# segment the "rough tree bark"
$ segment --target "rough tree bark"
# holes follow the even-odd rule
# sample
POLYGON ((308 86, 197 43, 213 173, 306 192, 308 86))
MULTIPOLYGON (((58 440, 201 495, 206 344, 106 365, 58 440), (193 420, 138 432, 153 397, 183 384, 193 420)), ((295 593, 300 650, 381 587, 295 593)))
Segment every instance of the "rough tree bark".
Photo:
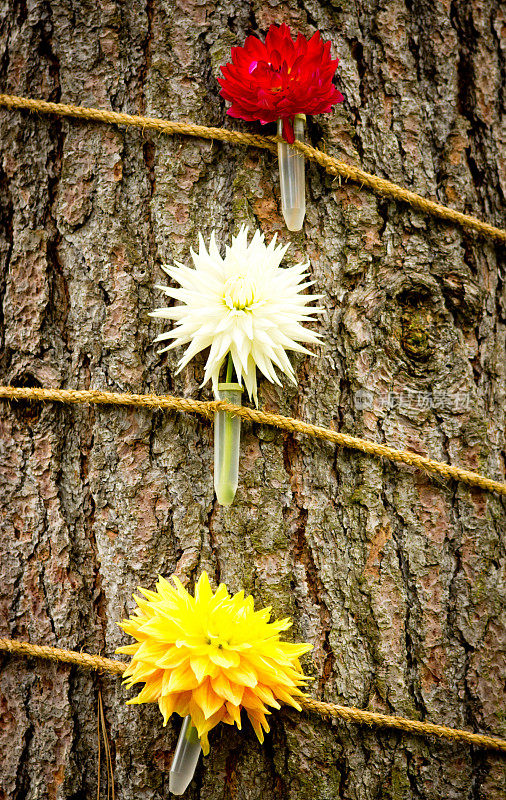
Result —
MULTIPOLYGON (((212 485, 212 429, 195 418, 139 410, 2 403, 1 635, 110 655, 127 639, 115 624, 132 606, 132 590, 174 572, 192 581, 201 569, 295 619, 294 637, 315 643, 304 665, 316 678, 310 691, 318 698, 506 735, 504 677, 506 666, 504 503, 494 496, 261 426, 244 426, 240 489, 231 511, 216 506, 212 485)), ((504 478, 505 332, 504 249, 351 185, 340 185, 314 164, 307 167, 308 211, 304 233, 289 235, 280 218, 276 160, 268 153, 179 137, 172 138, 1 110, 1 208, 2 383, 166 393, 209 398, 210 388, 201 389, 203 358, 176 377, 177 354, 160 357, 152 343, 161 326, 146 315, 160 301, 154 289, 163 262, 187 259, 198 230, 226 239, 244 222, 292 243, 287 262, 309 257, 317 290, 325 294, 324 342, 314 359, 296 358, 298 388, 261 385, 260 405, 504 478), (386 393, 400 399, 400 407, 388 407, 386 393), (360 390, 372 392, 362 409, 360 390), (422 407, 432 391, 436 406, 422 407)), ((319 28, 340 57, 339 84, 347 100, 332 114, 310 122, 311 141, 332 154, 499 225, 505 187, 503 96, 505 11, 497 0, 383 0, 278 2, 194 0, 101 1, 13 0, 2 5, 1 90, 8 93, 253 130, 227 118, 215 80, 233 45, 283 19, 307 35, 319 28)), ((261 747, 251 731, 218 730, 187 797, 310 800, 503 799, 506 788, 503 759, 479 750, 340 724, 284 710, 273 718, 272 733, 261 747)), ((163 729, 157 707, 126 708, 120 680, 54 665, 5 657, 1 662, 1 800, 81 800, 95 796, 97 780, 96 697, 101 688, 110 735, 118 800, 168 798, 168 771, 179 724, 163 729)))

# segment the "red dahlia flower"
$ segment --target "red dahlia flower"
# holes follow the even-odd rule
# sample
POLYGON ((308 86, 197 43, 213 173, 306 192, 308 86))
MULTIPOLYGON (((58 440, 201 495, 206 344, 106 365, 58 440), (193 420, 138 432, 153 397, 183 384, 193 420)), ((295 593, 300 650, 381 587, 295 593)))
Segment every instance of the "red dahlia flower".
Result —
POLYGON ((334 104, 345 99, 332 82, 339 60, 330 58, 330 41, 324 44, 318 31, 308 40, 298 33, 296 41, 292 40, 289 27, 284 24, 279 26, 271 25, 266 37, 265 44, 252 35, 247 38, 244 47, 232 47, 232 62, 221 68, 224 77, 218 80, 222 87, 220 94, 233 104, 227 112, 230 116, 250 121, 259 121, 263 124, 283 119, 283 135, 290 144, 294 141, 292 121, 295 114, 313 114, 329 112, 334 104))

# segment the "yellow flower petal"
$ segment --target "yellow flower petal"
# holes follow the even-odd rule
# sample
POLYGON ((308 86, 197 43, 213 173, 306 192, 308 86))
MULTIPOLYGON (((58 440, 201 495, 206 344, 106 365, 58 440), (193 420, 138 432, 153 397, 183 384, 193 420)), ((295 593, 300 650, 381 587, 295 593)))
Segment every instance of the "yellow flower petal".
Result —
POLYGON ((190 706, 192 702, 192 691, 186 691, 179 694, 177 705, 175 709, 176 713, 183 718, 190 714, 190 706))
POLYGON ((224 700, 213 690, 211 682, 208 678, 193 691, 193 698, 196 704, 201 708, 205 718, 207 719, 217 712, 219 708, 224 705, 224 700))
POLYGON ((148 682, 138 695, 130 700, 127 701, 127 704, 137 704, 149 702, 156 702, 160 696, 162 683, 162 675, 161 673, 148 682))
POLYGON ((209 650, 209 659, 218 666, 225 669, 233 667, 238 667, 240 663, 240 655, 232 650, 226 649, 225 648, 219 649, 215 647, 211 647, 209 650))
POLYGON ((256 695, 256 686, 254 690, 245 687, 241 704, 243 707, 249 711, 250 709, 266 712, 266 709, 261 699, 256 695))
POLYGON ((258 682, 256 673, 252 667, 242 659, 238 667, 229 668, 225 672, 226 675, 231 682, 242 684, 249 687, 254 687, 258 682))
POLYGON ((225 674, 221 672, 216 677, 212 679, 212 687, 217 694, 235 705, 240 705, 244 691, 244 686, 239 684, 233 683, 229 680, 225 674))
POLYGON ((191 668, 199 684, 208 676, 211 677, 215 677, 219 672, 218 666, 216 664, 210 663, 209 658, 204 655, 197 656, 190 656, 190 662, 191 668))
POLYGON ((193 672, 187 663, 183 663, 183 664, 170 671, 167 686, 167 692, 194 690, 198 686, 198 682, 193 672))
POLYGON ((206 572, 203 572, 200 577, 196 585, 195 592, 195 597, 196 603, 205 607, 209 605, 213 598, 213 593, 210 585, 208 576, 206 572))
POLYGON ((274 693, 276 697, 297 710, 300 711, 302 710, 300 705, 282 686, 278 686, 274 688, 274 693))
POLYGON ((124 673, 124 680, 130 685, 135 683, 144 681, 147 682, 154 682, 162 675, 162 671, 155 668, 154 665, 146 664, 142 662, 135 662, 134 666, 131 665, 124 673))
POLYGON ((136 654, 136 659, 156 664, 157 660, 163 657, 167 652, 167 644, 161 644, 150 639, 146 639, 139 645, 136 654))
POLYGON ((176 692, 175 694, 163 695, 158 699, 158 703, 159 707, 164 719, 164 726, 167 724, 168 720, 174 711, 177 711, 180 694, 176 692))
POLYGON ((149 637, 162 642, 169 642, 175 636, 180 636, 180 630, 164 618, 155 617, 144 623, 137 631, 137 639, 141 634, 144 639, 149 637))
POLYGON ((226 709, 231 717, 235 722, 239 730, 241 730, 241 707, 232 703, 228 702, 226 704, 226 709))
POLYGON ((264 740, 264 730, 268 733, 270 729, 265 719, 265 716, 254 711, 249 710, 247 711, 248 717, 253 727, 258 739, 261 744, 264 740))
POLYGON ((265 703, 279 710, 281 707, 274 697, 272 690, 268 687, 258 684, 255 688, 255 694, 265 703))
POLYGON ((133 644, 120 647, 115 650, 115 653, 122 654, 135 655, 139 647, 139 643, 135 643, 133 644))
POLYGON ((206 756, 209 754, 209 749, 210 751, 208 737, 207 733, 205 733, 200 737, 201 739, 201 744, 203 755, 206 756))
POLYGON ((156 662, 156 666, 162 669, 169 670, 178 667, 188 660, 188 651, 183 648, 178 648, 174 646, 169 647, 165 646, 165 652, 160 656, 156 662))

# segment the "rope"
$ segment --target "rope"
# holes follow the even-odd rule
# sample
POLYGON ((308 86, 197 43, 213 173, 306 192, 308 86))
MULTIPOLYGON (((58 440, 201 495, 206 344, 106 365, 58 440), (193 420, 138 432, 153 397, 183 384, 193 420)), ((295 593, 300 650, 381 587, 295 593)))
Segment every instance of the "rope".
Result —
MULTIPOLYGON (((460 729, 454 729, 446 726, 363 710, 358 708, 323 702, 307 697, 297 698, 302 707, 309 711, 314 712, 322 716, 360 724, 403 731, 411 734, 444 738, 456 742, 464 742, 482 748, 506 753, 506 740, 498 737, 474 733, 460 729)), ((0 637, 0 651, 15 655, 48 659, 52 661, 67 663, 89 669, 122 674, 127 667, 126 663, 91 654, 33 644, 0 637)))
POLYGON ((409 719, 394 715, 389 715, 363 710, 358 708, 323 702, 308 697, 299 699, 300 704, 307 709, 323 716, 355 723, 404 731, 415 735, 440 737, 455 741, 462 741, 482 748, 495 750, 506 753, 506 740, 501 738, 482 734, 477 734, 461 729, 454 729, 446 726, 409 719))
POLYGON ((122 675, 128 664, 97 655, 80 652, 47 646, 35 645, 25 642, 4 638, 0 638, 0 652, 5 652, 14 655, 39 658, 59 662, 67 663, 89 669, 97 670, 115 673, 122 675))
POLYGON ((255 423, 269 425, 284 430, 331 442, 336 445, 359 451, 366 454, 415 467, 427 472, 506 496, 506 484, 483 476, 460 467, 436 461, 409 451, 401 450, 304 422, 300 420, 271 413, 234 405, 223 401, 200 401, 168 395, 162 396, 147 394, 115 393, 93 390, 67 390, 21 387, 0 386, 0 399, 45 401, 78 404, 84 403, 147 407, 158 410, 162 409, 196 414, 211 420, 217 410, 227 411, 255 423))
MULTIPOLYGON (((170 135, 179 134, 201 138, 218 140, 237 145, 251 146, 277 152, 276 141, 283 141, 277 137, 267 137, 214 127, 208 127, 156 118, 133 115, 67 104, 49 102, 10 95, 0 94, 0 105, 12 109, 19 109, 116 125, 141 127, 142 129, 153 130, 170 135)), ((367 187, 379 195, 393 198, 406 203, 423 212, 452 222, 474 230, 482 235, 506 243, 506 230, 495 227, 473 216, 465 214, 423 197, 392 182, 347 164, 304 143, 295 141, 292 146, 302 153, 308 160, 316 161, 328 172, 367 187)))

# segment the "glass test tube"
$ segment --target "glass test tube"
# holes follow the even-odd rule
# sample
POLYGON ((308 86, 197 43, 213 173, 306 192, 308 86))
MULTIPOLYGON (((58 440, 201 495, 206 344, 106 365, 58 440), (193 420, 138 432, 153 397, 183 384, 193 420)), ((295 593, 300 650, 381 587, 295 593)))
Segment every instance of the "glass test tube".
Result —
POLYGON ((169 788, 170 792, 176 795, 182 795, 193 778, 200 754, 201 750, 201 744, 195 727, 192 723, 190 716, 186 716, 183 721, 173 760, 171 766, 169 776, 169 788))
MULTIPOLYGON (((305 213, 305 157, 285 142, 278 142, 278 156, 280 180, 281 202, 282 211, 288 230, 293 231, 298 231, 302 229, 305 213)), ((295 139, 304 142, 304 131, 305 115, 299 114, 294 117, 293 127, 295 139)), ((278 136, 282 135, 283 125, 282 120, 278 120, 278 136)))
MULTIPOLYGON (((218 501, 221 505, 228 506, 233 502, 238 484, 239 451, 240 445, 241 420, 239 416, 223 411, 216 411, 214 421, 214 480, 215 490, 218 501)), ((226 401, 240 406, 243 387, 237 383, 219 383, 216 399, 226 401)))

